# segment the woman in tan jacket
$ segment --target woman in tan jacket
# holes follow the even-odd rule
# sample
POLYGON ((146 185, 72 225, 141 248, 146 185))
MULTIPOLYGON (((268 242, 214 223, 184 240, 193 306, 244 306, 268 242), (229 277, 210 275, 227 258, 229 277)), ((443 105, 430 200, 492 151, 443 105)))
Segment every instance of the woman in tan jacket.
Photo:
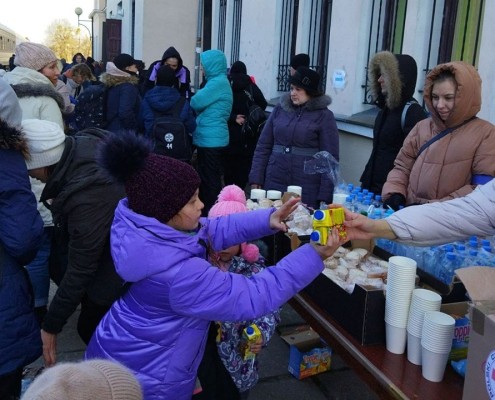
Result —
POLYGON ((415 125, 406 139, 394 163, 394 167, 388 176, 382 192, 384 204, 396 209, 408 205, 442 201, 464 196, 472 192, 477 185, 485 183, 495 176, 495 125, 476 117, 481 107, 481 80, 475 68, 464 62, 456 61, 436 66, 428 75, 425 82, 424 99, 431 116, 415 125))

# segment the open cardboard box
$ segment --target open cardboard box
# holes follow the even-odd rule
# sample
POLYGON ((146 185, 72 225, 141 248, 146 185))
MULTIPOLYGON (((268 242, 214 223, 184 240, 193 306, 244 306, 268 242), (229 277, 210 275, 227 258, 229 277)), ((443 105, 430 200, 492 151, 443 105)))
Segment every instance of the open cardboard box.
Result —
MULTIPOLYGON (((384 321, 385 305, 385 299, 383 290, 356 285, 354 291, 350 294, 324 275, 320 274, 317 278, 304 289, 316 304, 324 310, 363 345, 381 344, 385 342, 385 325, 384 321)), ((286 235, 292 250, 309 241, 309 237, 302 237, 290 233, 286 235)), ((369 251, 373 248, 373 241, 369 240, 352 242, 352 248, 364 248, 369 251)))
POLYGON ((310 328, 306 330, 294 332, 281 336, 284 341, 289 344, 290 348, 289 364, 288 369, 290 373, 298 379, 303 379, 329 370, 331 365, 331 358, 332 352, 331 348, 326 345, 315 331, 310 328))
POLYGON ((469 341, 467 370, 465 379, 463 395, 464 400, 495 399, 495 289, 495 268, 485 267, 470 267, 456 270, 457 275, 463 283, 468 292, 471 299, 470 311, 471 327, 469 341))

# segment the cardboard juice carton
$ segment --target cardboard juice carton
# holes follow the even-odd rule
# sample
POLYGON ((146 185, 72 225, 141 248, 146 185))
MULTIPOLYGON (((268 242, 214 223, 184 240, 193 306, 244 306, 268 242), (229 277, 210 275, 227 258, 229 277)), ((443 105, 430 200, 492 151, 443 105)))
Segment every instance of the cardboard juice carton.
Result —
POLYGON ((252 359, 253 361, 256 357, 256 354, 250 351, 250 346, 257 343, 262 337, 262 335, 259 329, 256 324, 251 324, 243 330, 241 347, 240 350, 244 360, 248 360, 252 359))

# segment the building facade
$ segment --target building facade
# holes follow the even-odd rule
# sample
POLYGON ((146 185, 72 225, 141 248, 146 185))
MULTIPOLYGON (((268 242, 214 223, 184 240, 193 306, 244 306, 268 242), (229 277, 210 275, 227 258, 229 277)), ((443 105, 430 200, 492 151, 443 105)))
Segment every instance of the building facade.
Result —
POLYGON ((243 61, 266 97, 275 103, 280 94, 288 90, 287 79, 289 61, 293 54, 304 52, 310 55, 312 67, 323 76, 322 88, 334 99, 330 107, 337 117, 341 136, 341 166, 346 180, 356 183, 371 150, 371 127, 376 113, 368 94, 367 67, 369 59, 378 51, 386 50, 413 56, 418 64, 418 79, 415 96, 420 102, 426 74, 436 64, 453 60, 463 60, 476 66, 483 80, 482 107, 478 116, 495 123, 495 42, 493 38, 495 29, 491 21, 495 15, 495 2, 481 0, 226 0, 96 0, 95 3, 105 3, 105 20, 121 20, 121 51, 130 53, 148 63, 159 58, 164 49, 173 44, 179 51, 187 66, 198 75, 198 52, 212 48, 220 49, 225 52, 229 65, 238 60, 243 61))

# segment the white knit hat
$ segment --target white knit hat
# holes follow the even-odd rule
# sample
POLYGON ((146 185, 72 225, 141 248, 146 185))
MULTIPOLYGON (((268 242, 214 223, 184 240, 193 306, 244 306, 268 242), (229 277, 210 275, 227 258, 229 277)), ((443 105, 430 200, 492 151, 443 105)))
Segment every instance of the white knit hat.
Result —
POLYGON ((16 46, 14 62, 15 65, 39 71, 52 62, 57 60, 57 57, 51 49, 41 44, 30 42, 23 42, 16 46))
POLYGON ((75 363, 61 363, 47 369, 35 379, 23 396, 21 400, 142 400, 142 391, 139 383, 130 370, 115 362, 97 359, 75 363))
POLYGON ((59 162, 65 147, 65 135, 61 127, 56 123, 50 121, 35 119, 27 119, 22 121, 22 129, 27 142, 30 155, 30 159, 26 161, 27 169, 29 170, 53 165, 59 162))

